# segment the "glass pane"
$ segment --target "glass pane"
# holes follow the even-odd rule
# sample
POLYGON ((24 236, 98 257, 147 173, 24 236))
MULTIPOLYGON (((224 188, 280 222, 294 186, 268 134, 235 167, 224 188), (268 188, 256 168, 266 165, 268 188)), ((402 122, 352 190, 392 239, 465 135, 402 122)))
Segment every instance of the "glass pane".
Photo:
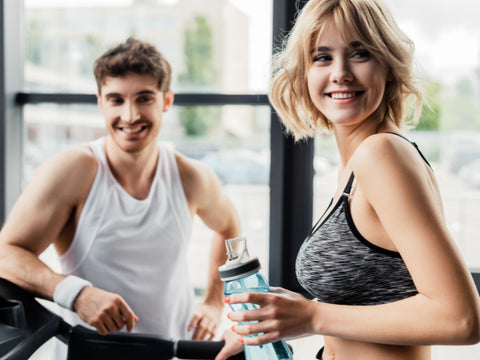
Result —
POLYGON ((173 67, 172 87, 175 92, 205 92, 250 93, 265 92, 267 88, 271 51, 271 31, 272 1, 238 0, 150 0, 97 1, 73 0, 66 1, 54 0, 25 0, 25 31, 26 37, 25 90, 47 92, 96 92, 92 69, 93 61, 107 49, 133 35, 138 38, 152 43, 163 53, 173 67))
MULTIPOLYGON (((265 106, 179 107, 174 106, 165 114, 159 139, 170 143, 180 153, 204 162, 216 172, 221 180, 225 191, 233 202, 240 215, 243 231, 249 239, 249 246, 252 254, 258 255, 264 268, 268 270, 269 206, 270 130, 270 108, 265 106)), ((24 109, 25 126, 24 167, 24 182, 28 181, 39 164, 60 151, 74 145, 92 140, 106 134, 103 117, 95 105, 49 105, 27 105, 24 109)), ((209 244, 213 234, 199 219, 195 218, 193 236, 190 249, 191 253, 190 263, 194 285, 200 292, 206 287, 207 264, 209 244)), ((44 256, 52 257, 54 253, 50 252, 44 256)))
MULTIPOLYGON (((438 1, 430 13, 416 12, 412 17, 412 10, 418 7, 418 1, 390 0, 392 10, 400 26, 415 43, 417 60, 419 64, 418 74, 426 79, 426 92, 431 98, 431 110, 425 109, 420 123, 417 129, 408 133, 410 139, 416 141, 433 166, 442 191, 448 225, 462 252, 469 266, 480 268, 480 244, 477 240, 478 228, 480 221, 480 121, 479 113, 480 99, 478 90, 480 82, 479 70, 480 36, 480 25, 473 14, 470 1, 466 7, 456 5, 452 7, 451 2, 438 1)), ((338 160, 334 140, 330 135, 316 138, 315 175, 315 191, 314 214, 317 219, 326 207, 335 189, 338 160)))
MULTIPOLYGON (((248 237, 250 252, 258 256, 264 269, 268 269, 269 209, 270 125, 270 108, 265 106, 181 107, 173 106, 164 116, 160 138, 161 141, 167 141, 179 152, 206 163, 219 175, 226 193, 232 201, 240 216, 243 232, 248 237)), ((39 164, 60 151, 74 145, 92 140, 106 134, 103 118, 96 105, 56 105, 28 105, 24 107, 25 130, 24 151, 24 182, 28 181, 39 164)), ((197 295, 201 297, 206 287, 210 244, 213 233, 195 216, 188 256, 188 261, 191 279, 197 295)), ((54 248, 49 247, 40 257, 55 270, 59 272, 60 268, 54 248)), ((49 359, 52 349, 52 342, 48 342, 36 354, 38 359, 49 359)))
POLYGON ((426 93, 431 97, 431 109, 424 111, 421 124, 409 136, 418 143, 432 161, 442 193, 448 225, 469 266, 473 268, 480 268, 480 244, 477 240, 480 220, 480 150, 479 83, 480 23, 475 15, 480 9, 480 3, 461 0, 453 5, 448 1, 437 1, 429 15, 418 11, 414 17, 408 9, 414 9, 419 5, 413 1, 395 0, 390 2, 400 25, 416 44, 417 59, 420 65, 419 73, 427 79, 426 93))

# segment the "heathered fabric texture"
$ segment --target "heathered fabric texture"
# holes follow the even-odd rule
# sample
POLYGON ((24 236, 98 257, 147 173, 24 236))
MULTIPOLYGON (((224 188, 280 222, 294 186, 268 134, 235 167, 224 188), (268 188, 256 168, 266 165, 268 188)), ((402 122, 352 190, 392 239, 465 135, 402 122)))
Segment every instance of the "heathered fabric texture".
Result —
MULTIPOLYGON (((296 262, 296 274, 299 282, 310 294, 322 302, 349 305, 372 305, 392 302, 418 294, 416 288, 405 264, 399 253, 380 248, 366 240, 358 231, 352 219, 348 202, 354 177, 352 173, 343 194, 325 219, 320 224, 315 226, 300 248, 296 262)), ((419 152, 429 166, 428 162, 418 149, 415 143, 411 143, 419 152)))

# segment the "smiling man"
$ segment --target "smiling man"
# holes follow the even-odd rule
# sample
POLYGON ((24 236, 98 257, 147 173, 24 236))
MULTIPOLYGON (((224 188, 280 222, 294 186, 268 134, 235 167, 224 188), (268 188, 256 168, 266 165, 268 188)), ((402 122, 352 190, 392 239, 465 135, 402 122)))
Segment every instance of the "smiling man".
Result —
POLYGON ((172 105, 174 96, 170 88, 171 70, 169 64, 151 44, 131 38, 103 54, 96 62, 94 71, 98 87, 98 105, 106 120, 107 136, 63 152, 41 165, 12 210, 0 234, 0 275, 43 298, 53 300, 62 307, 63 315, 69 322, 93 326, 102 334, 122 330, 150 333, 170 338, 211 339, 215 333, 223 307, 223 286, 216 270, 225 260, 224 240, 239 235, 240 229, 237 213, 223 192, 217 176, 207 167, 174 151, 158 140, 163 115, 172 105), (188 278, 186 252, 192 229, 192 219, 196 214, 214 231, 209 268, 209 278, 205 300, 194 309, 193 291, 188 278), (51 243, 55 245, 62 267, 62 274, 56 273, 37 258, 51 243))

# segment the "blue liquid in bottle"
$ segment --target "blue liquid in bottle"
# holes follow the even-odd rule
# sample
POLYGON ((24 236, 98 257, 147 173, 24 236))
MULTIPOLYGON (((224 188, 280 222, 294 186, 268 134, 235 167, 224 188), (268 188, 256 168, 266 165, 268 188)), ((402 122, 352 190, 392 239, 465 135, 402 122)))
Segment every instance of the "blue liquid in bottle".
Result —
MULTIPOLYGON (((269 286, 264 276, 259 272, 260 264, 256 257, 250 257, 246 248, 246 241, 244 237, 226 240, 229 259, 225 265, 219 268, 221 277, 225 282, 224 290, 226 297, 236 293, 251 292, 269 292, 269 286)), ((275 342, 262 345, 254 346, 244 345, 245 356, 247 360, 293 360, 292 354, 283 339, 275 342)), ((245 303, 241 304, 231 304, 230 307, 233 311, 241 311, 258 309, 260 307, 256 304, 245 303)), ((239 322, 239 324, 246 324, 249 322, 239 322)), ((257 336, 262 334, 250 335, 257 336)))

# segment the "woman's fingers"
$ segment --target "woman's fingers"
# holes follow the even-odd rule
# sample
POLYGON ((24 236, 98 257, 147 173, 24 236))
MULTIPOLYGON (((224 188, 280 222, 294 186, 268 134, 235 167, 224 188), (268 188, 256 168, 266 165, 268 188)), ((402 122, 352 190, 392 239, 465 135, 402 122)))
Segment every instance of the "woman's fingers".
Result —
POLYGON ((229 304, 250 303, 256 304, 262 306, 268 303, 269 298, 276 295, 268 293, 263 293, 247 292, 245 293, 234 294, 224 298, 224 302, 229 304))

